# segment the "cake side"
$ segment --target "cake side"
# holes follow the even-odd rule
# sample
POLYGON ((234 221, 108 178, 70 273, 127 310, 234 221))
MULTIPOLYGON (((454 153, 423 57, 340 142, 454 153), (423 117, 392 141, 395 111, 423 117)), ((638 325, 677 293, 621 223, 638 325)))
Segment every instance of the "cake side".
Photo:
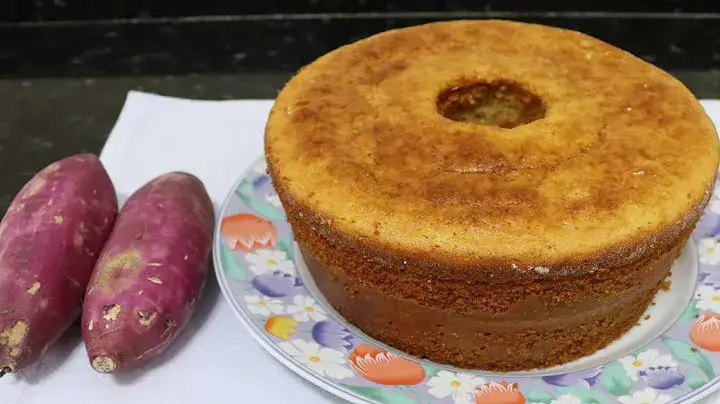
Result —
POLYGON ((319 289, 334 308, 346 319, 371 337, 405 353, 436 362, 461 368, 490 371, 514 371, 544 368, 569 362, 591 354, 604 347, 619 337, 636 324, 660 287, 659 283, 640 295, 633 294, 624 299, 618 300, 619 304, 579 321, 564 323, 558 321, 553 328, 535 328, 539 323, 525 322, 520 330, 490 331, 475 326, 478 320, 450 312, 439 312, 405 299, 398 300, 362 286, 354 286, 353 282, 341 275, 331 275, 310 258, 308 262, 309 269, 319 289), (347 293, 347 285, 352 285, 356 297, 347 293))
POLYGON ((637 323, 667 276, 674 259, 681 253, 690 233, 686 233, 670 248, 629 266, 582 276, 501 283, 445 282, 434 279, 413 279, 399 276, 371 257, 362 257, 359 252, 346 250, 300 228, 296 234, 305 262, 319 289, 330 304, 351 323, 372 337, 401 351, 437 362, 475 370, 512 371, 549 367, 590 355, 616 339, 637 323))

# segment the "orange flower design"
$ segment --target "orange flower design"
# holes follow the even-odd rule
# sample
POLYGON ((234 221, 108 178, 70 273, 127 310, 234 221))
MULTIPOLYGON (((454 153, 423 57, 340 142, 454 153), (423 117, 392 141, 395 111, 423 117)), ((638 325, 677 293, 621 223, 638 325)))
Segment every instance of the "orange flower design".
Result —
POLYGON ((268 221, 252 214, 243 213, 226 217, 222 220, 221 227, 221 233, 229 245, 233 250, 241 250, 247 252, 251 252, 256 249, 264 249, 271 248, 277 243, 277 232, 274 226, 268 221))
POLYGON ((476 389, 476 404, 524 404, 526 401, 523 395, 519 391, 517 387, 517 383, 497 382, 490 382, 476 389))
POLYGON ((720 314, 708 313, 704 313, 696 320, 691 329, 689 334, 690 338, 695 344, 704 349, 710 351, 720 351, 720 314))
POLYGON ((297 333, 297 330, 295 328, 299 323, 291 317, 283 316, 275 316, 268 318, 264 326, 267 332, 272 335, 283 339, 288 340, 290 336, 297 333))
POLYGON ((418 364, 397 356, 392 353, 386 351, 364 343, 359 345, 348 355, 348 359, 353 369, 360 375, 366 379, 375 383, 385 385, 413 385, 421 383, 425 377, 425 372, 422 366, 418 364))

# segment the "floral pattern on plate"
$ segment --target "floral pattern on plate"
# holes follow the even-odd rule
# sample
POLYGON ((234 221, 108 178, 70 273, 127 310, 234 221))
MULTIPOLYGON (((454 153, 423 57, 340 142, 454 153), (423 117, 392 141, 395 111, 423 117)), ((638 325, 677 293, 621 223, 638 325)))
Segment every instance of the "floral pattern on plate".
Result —
POLYGON ((308 379, 352 401, 362 403, 405 404, 415 403, 590 404, 620 403, 629 404, 660 404, 681 402, 714 387, 720 382, 716 375, 720 367, 720 192, 714 192, 709 205, 693 235, 698 247, 699 275, 694 297, 671 328, 651 343, 616 361, 570 373, 545 376, 514 377, 497 373, 457 372, 450 368, 432 365, 382 349, 372 339, 353 333, 320 305, 307 289, 297 270, 290 227, 267 174, 264 160, 260 160, 242 178, 224 206, 218 236, 215 242, 215 258, 220 282, 242 318, 255 334, 262 335, 270 346, 265 348, 278 352, 308 379))

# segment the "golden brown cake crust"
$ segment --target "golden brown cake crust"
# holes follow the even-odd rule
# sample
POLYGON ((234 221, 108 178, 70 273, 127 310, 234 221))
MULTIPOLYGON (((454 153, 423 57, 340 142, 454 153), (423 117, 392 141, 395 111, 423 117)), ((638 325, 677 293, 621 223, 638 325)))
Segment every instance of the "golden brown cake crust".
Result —
POLYGON ((663 71, 601 41, 573 31, 507 21, 453 21, 385 32, 329 53, 298 73, 279 94, 266 129, 266 151, 270 173, 285 207, 299 215, 296 220, 339 243, 346 243, 358 250, 435 269, 444 277, 512 279, 518 276, 538 277, 537 268, 548 268, 550 277, 624 265, 642 258, 655 247, 670 246, 696 222, 713 186, 718 160, 718 141, 713 125, 697 101, 683 85, 663 71), (438 96, 449 88, 479 82, 514 82, 543 100, 545 117, 511 129, 453 121, 438 113, 438 96))

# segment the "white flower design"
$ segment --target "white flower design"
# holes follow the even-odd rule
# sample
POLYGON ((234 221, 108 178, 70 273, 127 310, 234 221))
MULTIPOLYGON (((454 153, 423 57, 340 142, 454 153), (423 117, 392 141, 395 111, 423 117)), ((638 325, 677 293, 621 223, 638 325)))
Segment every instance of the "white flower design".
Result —
POLYGON ((296 275, 296 270, 293 262, 287 259, 286 253, 282 251, 261 249, 246 255, 247 261, 251 264, 249 268, 254 274, 259 275, 269 272, 280 271, 292 275, 296 275))
POLYGON ((245 300, 249 311, 255 314, 259 314, 265 317, 269 316, 271 314, 281 314, 285 310, 281 300, 275 299, 269 299, 260 295, 246 295, 245 300))
POLYGON ((465 373, 457 373, 441 370, 426 383, 430 387, 428 393, 437 398, 443 398, 451 395, 455 404, 463 404, 470 400, 474 401, 474 396, 475 388, 484 384, 484 379, 465 373))
POLYGON ((278 195, 274 194, 270 194, 265 197, 266 202, 277 208, 281 207, 281 202, 278 195))
POLYGON ((720 199, 712 199, 709 203, 709 209, 712 213, 720 215, 720 199))
POLYGON ((342 352, 321 346, 314 342, 309 342, 299 339, 294 339, 288 342, 283 342, 278 345, 289 354, 312 370, 324 376, 336 379, 345 379, 353 376, 353 372, 345 366, 346 360, 345 356, 342 352))
POLYGON ((709 210, 713 213, 720 215, 720 188, 716 188, 713 193, 713 195, 709 203, 709 210))
POLYGON ((253 165, 253 166, 252 170, 258 173, 266 174, 267 170, 267 164, 264 158, 253 165))
POLYGON ((662 366, 675 367, 677 364, 670 355, 661 355, 656 349, 649 349, 643 352, 642 352, 636 356, 630 355, 620 359, 619 362, 622 364, 631 380, 636 381, 638 378, 638 373, 642 370, 644 370, 650 367, 657 367, 662 366))
POLYGON ((288 306, 287 313, 292 315, 294 319, 300 322, 305 322, 311 319, 316 322, 317 322, 327 319, 327 314, 316 302, 313 298, 309 296, 298 295, 293 298, 293 305, 288 306))
POLYGON ((649 387, 648 387, 643 390, 635 392, 632 396, 624 396, 618 397, 618 401, 624 404, 665 404, 672 401, 672 396, 665 394, 660 394, 655 390, 649 387))
POLYGON ((720 313, 720 290, 717 290, 711 286, 705 285, 698 287, 695 294, 695 300, 697 298, 696 307, 703 310, 708 310, 716 313, 720 313))
POLYGON ((572 394, 567 393, 562 395, 551 401, 551 404, 582 404, 582 400, 578 397, 572 394))
POLYGON ((720 263, 720 243, 714 238, 704 238, 699 241, 698 246, 699 254, 700 258, 699 259, 701 263, 711 265, 715 265, 720 263))
POLYGON ((454 404, 476 404, 477 400, 477 396, 476 396, 475 392, 463 392, 461 393, 453 394, 452 398, 454 404))

